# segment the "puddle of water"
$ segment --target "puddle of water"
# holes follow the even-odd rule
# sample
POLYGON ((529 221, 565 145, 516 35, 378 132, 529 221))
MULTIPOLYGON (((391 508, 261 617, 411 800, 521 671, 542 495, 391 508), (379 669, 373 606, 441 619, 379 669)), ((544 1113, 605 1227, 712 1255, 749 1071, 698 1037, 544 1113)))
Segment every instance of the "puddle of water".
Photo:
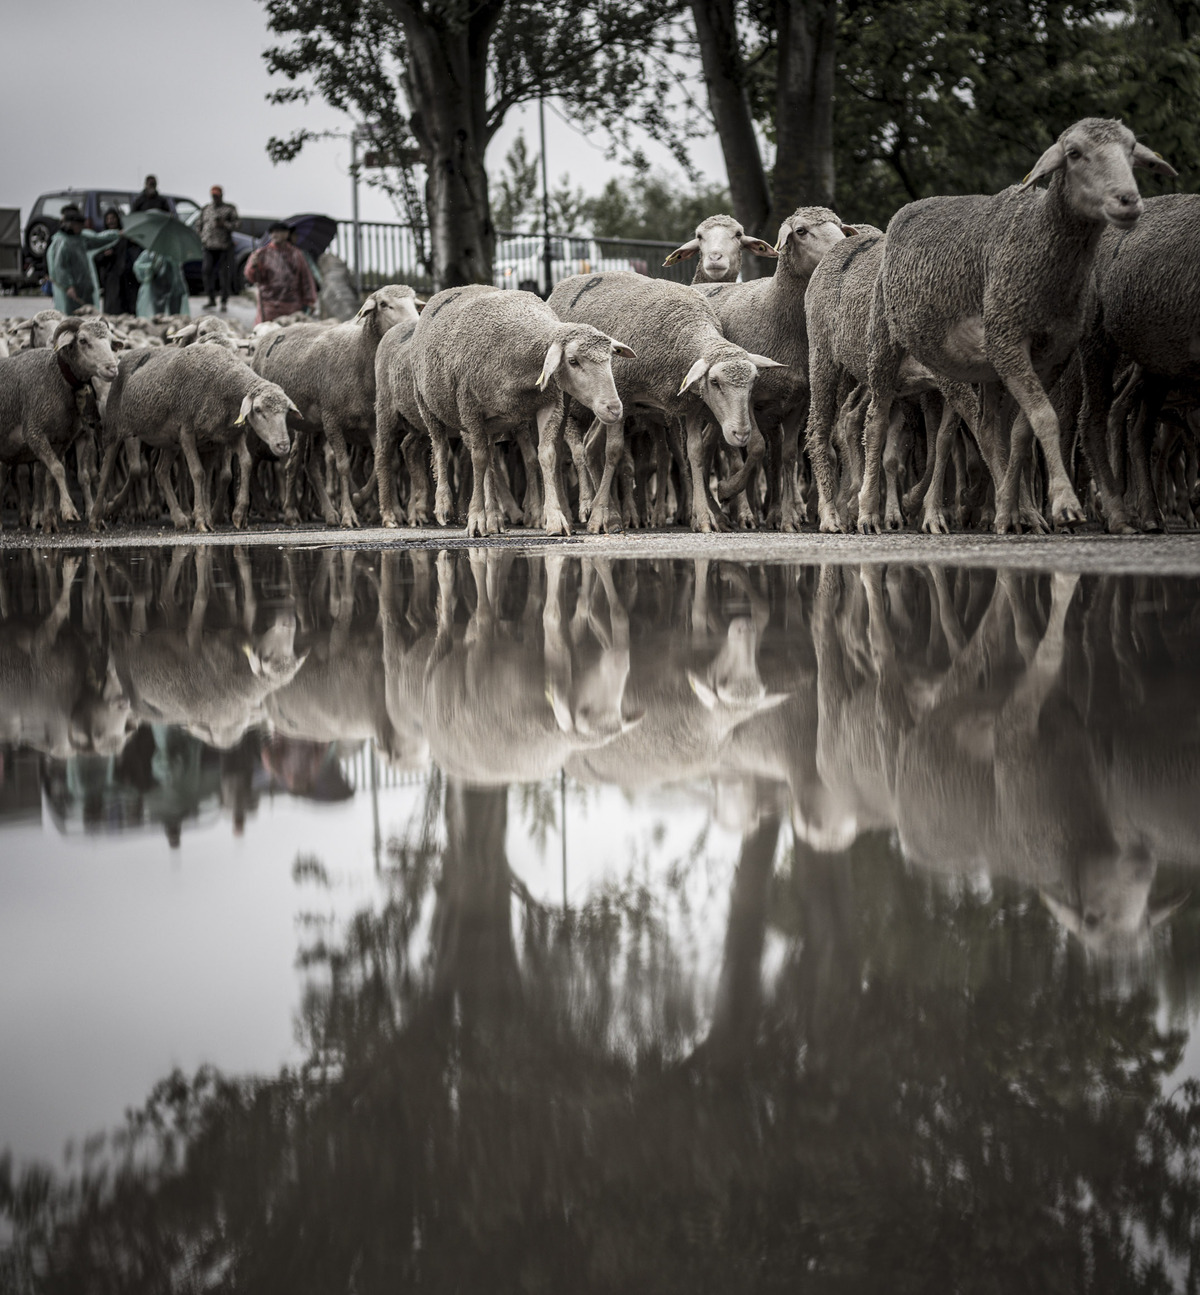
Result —
POLYGON ((809 1277, 821 1289, 965 1289, 1186 1289, 1200 1238, 1200 1046, 1192 1040, 1200 989, 1200 626, 1197 582, 1180 579, 530 556, 499 550, 370 553, 202 549, 0 556, 0 1150, 0 1287, 206 1289, 770 1290, 809 1277))

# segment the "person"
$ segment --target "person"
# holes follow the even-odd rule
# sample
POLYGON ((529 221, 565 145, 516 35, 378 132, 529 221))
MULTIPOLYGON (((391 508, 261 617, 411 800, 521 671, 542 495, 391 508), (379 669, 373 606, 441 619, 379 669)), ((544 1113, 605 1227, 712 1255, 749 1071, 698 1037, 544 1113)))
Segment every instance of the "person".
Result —
POLYGON ((138 291, 136 312, 139 317, 149 318, 159 314, 173 314, 190 315, 186 279, 178 262, 159 253, 154 253, 147 249, 141 252, 134 263, 133 271, 141 286, 138 291))
MULTIPOLYGON (((131 313, 135 311, 138 284, 133 272, 134 253, 131 244, 123 235, 114 245, 92 254, 100 286, 103 313, 113 315, 131 313)), ((119 211, 113 206, 104 212, 105 231, 122 231, 123 227, 119 211)))
POLYGON ((276 221, 269 227, 270 243, 252 252, 245 269, 245 279, 257 287, 258 305, 256 323, 267 322, 291 313, 308 310, 317 301, 317 291, 314 279, 303 252, 291 242, 291 228, 285 222, 276 221))
POLYGON ((157 178, 153 175, 147 175, 145 179, 144 188, 133 200, 131 204, 131 212, 137 212, 155 210, 170 211, 170 207, 166 198, 157 191, 157 178))
POLYGON ((211 200, 201 210, 199 218, 199 237, 204 249, 203 266, 204 287, 208 297, 206 307, 211 308, 217 306, 216 296, 219 284, 222 312, 227 310, 231 287, 233 263, 233 231, 239 223, 238 213, 235 206, 224 201, 222 185, 213 185, 210 192, 211 200))
POLYGON ((52 285, 55 308, 68 315, 83 305, 97 306, 99 302, 99 284, 92 254, 114 245, 122 238, 119 231, 107 230, 102 233, 85 229, 83 214, 76 205, 64 206, 60 216, 60 225, 50 242, 46 256, 47 273, 52 285))

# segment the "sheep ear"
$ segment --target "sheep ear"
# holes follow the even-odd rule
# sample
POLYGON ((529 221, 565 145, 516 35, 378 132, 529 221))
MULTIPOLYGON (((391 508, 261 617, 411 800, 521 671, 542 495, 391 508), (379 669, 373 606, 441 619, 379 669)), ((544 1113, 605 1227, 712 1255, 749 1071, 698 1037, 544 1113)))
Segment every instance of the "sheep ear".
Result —
POLYGON ((708 372, 711 362, 707 358, 702 357, 693 364, 684 378, 677 394, 681 395, 708 372))
POLYGON ((857 227, 846 225, 841 225, 842 232, 847 238, 857 236, 861 232, 857 227))
POLYGON ((636 354, 629 346, 610 337, 614 353, 627 358, 636 358, 636 354))
POLYGON ((694 238, 670 253, 664 261, 662 266, 667 267, 683 260, 692 258, 698 255, 700 246, 699 238, 694 238))
POLYGON ((357 313, 357 317, 364 317, 368 314, 376 310, 378 304, 373 296, 366 299, 357 313))
POLYGON ((563 346, 561 342, 555 340, 547 351, 542 370, 536 385, 539 390, 544 390, 561 362, 563 355, 563 346))
POLYGON ((247 393, 242 402, 239 410, 239 414, 233 426, 244 426, 251 412, 253 403, 251 394, 247 393))
POLYGON ((1137 142, 1133 151, 1132 161, 1134 166, 1148 169, 1157 174, 1176 179, 1178 172, 1158 154, 1143 144, 1137 142))
POLYGON ((778 252, 771 245, 760 239, 744 234, 739 239, 741 246, 745 249, 759 256, 771 258, 778 258, 778 252))
POLYGON ((1082 933, 1083 926, 1079 913, 1071 906, 1063 902, 1045 890, 1039 890, 1039 896, 1044 904, 1061 926, 1078 937, 1082 933))
POLYGON ((424 310, 427 304, 426 299, 414 298, 414 303, 419 313, 424 310))
POLYGON ((287 408, 295 413, 300 414, 301 412, 299 408, 290 397, 285 394, 287 402, 287 408))
POLYGON ((1151 908, 1147 915, 1147 925, 1153 930, 1168 920, 1185 905, 1190 896, 1190 892, 1185 892, 1182 896, 1151 908))
POLYGON ((1063 146, 1060 142, 1056 142, 1045 151, 1032 170, 1025 178, 1020 186, 1022 190, 1028 189, 1042 178, 1065 166, 1066 154, 1063 146))
POLYGON ((53 348, 56 352, 71 344, 77 337, 78 333, 78 329, 72 328, 64 328, 60 325, 53 339, 53 348))
POLYGON ((778 362, 768 357, 752 353, 747 353, 747 357, 755 366, 759 370, 778 368, 790 367, 782 362, 778 362))
POLYGON ((688 671, 687 675, 689 683, 693 691, 702 704, 709 710, 714 710, 718 703, 718 697, 715 691, 699 676, 692 671, 688 671))
POLYGON ((776 243, 773 249, 777 255, 782 252, 787 242, 793 231, 790 225, 785 222, 780 227, 776 243))

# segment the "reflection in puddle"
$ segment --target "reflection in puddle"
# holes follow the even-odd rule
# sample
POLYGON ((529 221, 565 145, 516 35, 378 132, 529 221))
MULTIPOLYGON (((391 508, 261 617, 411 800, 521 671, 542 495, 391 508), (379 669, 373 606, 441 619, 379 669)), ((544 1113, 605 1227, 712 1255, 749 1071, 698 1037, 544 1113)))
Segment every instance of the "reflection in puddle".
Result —
MULTIPOLYGON (((1195 583, 931 568, 819 567, 523 556, 508 550, 348 552, 180 549, 87 557, 5 554, 0 574, 0 909, 25 902, 24 881, 64 849, 86 853, 96 893, 119 886, 115 850, 212 860, 211 898, 233 883, 217 866, 233 840, 287 856, 285 884, 308 897, 293 926, 298 1052, 281 1071, 257 1059, 243 1079, 208 1069, 127 1095, 142 1112, 90 1162, 41 1177, 19 1155, 0 1168, 0 1281, 22 1289, 774 1290, 811 1276, 816 1290, 1188 1289, 1200 1236, 1199 1100, 1189 1034, 1200 1000, 1200 900, 1190 896, 1200 852, 1200 634, 1195 583), (347 861, 364 852, 371 891, 338 896, 347 861)), ((26 916, 44 965, 0 967, 25 987, 0 1020, 29 1084, 52 1084, 34 1060, 62 1022, 50 992, 61 902, 46 898, 26 916)), ((226 1014, 254 1012, 260 973, 249 972, 226 1014)), ((188 972, 201 987, 227 957, 216 948, 188 972)), ((159 1076, 178 1055, 146 1027, 159 1076)), ((87 1134, 70 1105, 56 1112, 60 1136, 87 1134)), ((18 1140, 0 1097, 0 1145, 18 1140)), ((102 986, 116 972, 101 958, 88 972, 102 986)), ((146 976, 172 973, 169 947, 146 976)))

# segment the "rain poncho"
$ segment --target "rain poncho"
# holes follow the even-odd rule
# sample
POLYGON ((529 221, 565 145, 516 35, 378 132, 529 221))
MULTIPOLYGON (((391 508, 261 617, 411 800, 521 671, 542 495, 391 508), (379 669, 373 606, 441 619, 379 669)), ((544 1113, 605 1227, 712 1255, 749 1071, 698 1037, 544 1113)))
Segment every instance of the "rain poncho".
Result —
POLYGON ((305 310, 317 301, 317 288, 305 255, 299 248, 288 243, 277 243, 273 241, 251 253, 244 274, 245 279, 256 286, 259 306, 255 323, 267 322, 285 315, 305 310))
POLYGON ((137 298, 137 316, 149 318, 157 314, 177 314, 190 315, 186 280, 179 263, 146 249, 137 258, 132 269, 140 285, 137 298))
POLYGON ((77 234, 71 234, 60 228, 53 236, 46 253, 47 272, 52 284, 55 308, 68 315, 81 305, 99 306, 99 285, 92 254, 114 245, 121 236, 120 231, 108 231, 101 233, 85 230, 77 234), (79 300, 72 300, 66 293, 72 286, 79 300))

